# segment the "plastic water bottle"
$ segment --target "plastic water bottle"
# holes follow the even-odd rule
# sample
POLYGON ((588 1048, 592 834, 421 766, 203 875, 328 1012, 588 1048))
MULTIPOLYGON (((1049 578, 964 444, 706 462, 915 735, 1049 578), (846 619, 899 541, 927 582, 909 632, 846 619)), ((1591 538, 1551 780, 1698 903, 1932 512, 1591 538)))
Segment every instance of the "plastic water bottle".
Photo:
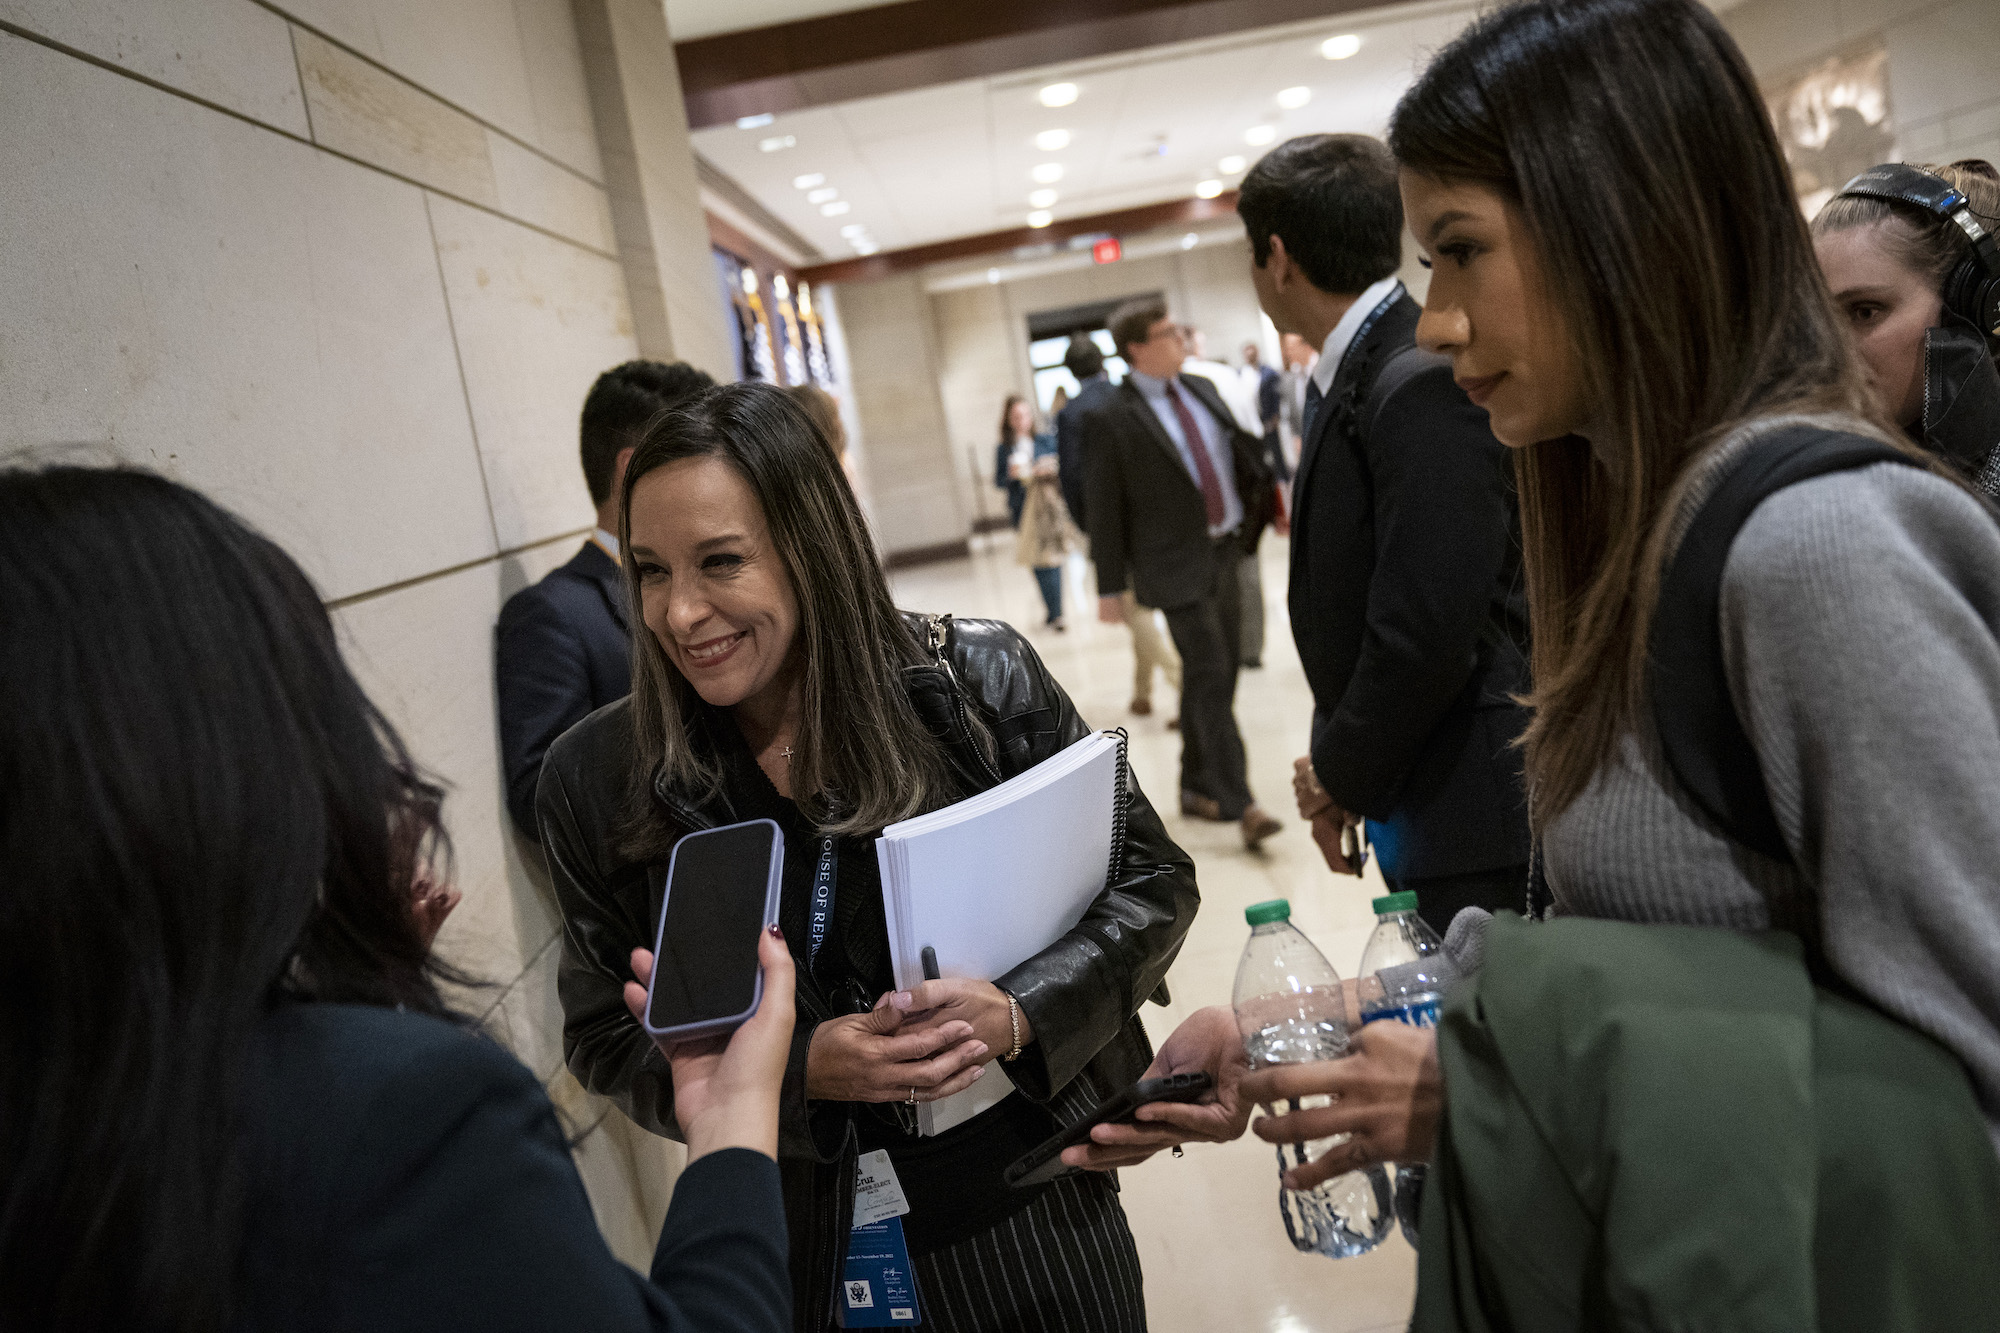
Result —
MULTIPOLYGON (((1252 905, 1244 913, 1253 930, 1236 973, 1233 1003, 1237 1024, 1253 1067, 1337 1059, 1348 1052, 1345 1010, 1339 976, 1318 949, 1289 922, 1289 902, 1281 899, 1252 905)), ((1388 1176, 1382 1167, 1375 1166, 1329 1179, 1310 1191, 1280 1188, 1280 1211, 1295 1249, 1340 1258, 1366 1253, 1380 1244, 1393 1224, 1394 1212, 1388 1176)), ((1347 1140, 1343 1135, 1299 1145, 1278 1145, 1279 1172, 1307 1163, 1347 1140)), ((1286 1110, 1318 1109, 1331 1103, 1324 1095, 1287 1102, 1286 1110)))
MULTIPOLYGON (((1358 991, 1363 1024, 1381 1020, 1393 1020, 1423 1027, 1437 1027, 1449 964, 1438 936, 1417 914, 1417 893, 1405 891, 1376 898, 1371 905, 1379 920, 1362 954, 1358 991)), ((1396 1169, 1395 1211, 1406 1239, 1415 1247, 1425 1171, 1423 1164, 1399 1164, 1396 1169)))

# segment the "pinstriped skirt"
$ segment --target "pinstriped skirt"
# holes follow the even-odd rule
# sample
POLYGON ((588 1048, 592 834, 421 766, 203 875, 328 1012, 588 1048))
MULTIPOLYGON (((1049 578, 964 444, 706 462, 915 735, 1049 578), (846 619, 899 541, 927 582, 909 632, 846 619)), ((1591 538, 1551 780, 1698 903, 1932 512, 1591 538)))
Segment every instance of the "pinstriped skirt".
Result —
POLYGON ((925 1329, 930 1333, 1144 1333, 1147 1327, 1139 1259, 1116 1189, 1103 1173, 1085 1172, 1060 1179, 1028 1205, 981 1234, 913 1260, 925 1329))

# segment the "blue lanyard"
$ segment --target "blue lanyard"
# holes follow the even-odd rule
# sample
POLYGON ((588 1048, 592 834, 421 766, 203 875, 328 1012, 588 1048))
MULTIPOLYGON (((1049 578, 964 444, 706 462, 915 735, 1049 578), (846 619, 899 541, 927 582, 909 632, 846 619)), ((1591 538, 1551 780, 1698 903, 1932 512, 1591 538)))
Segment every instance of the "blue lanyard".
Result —
POLYGON ((812 889, 809 956, 809 966, 816 964, 817 956, 830 930, 833 906, 836 875, 835 841, 830 835, 822 838, 812 889))
POLYGON ((1334 379, 1338 379, 1340 369, 1344 368, 1345 362, 1353 353, 1355 348, 1362 344, 1375 324, 1404 293, 1405 289, 1399 281, 1370 313, 1355 332, 1343 352, 1340 366, 1336 367, 1334 379))

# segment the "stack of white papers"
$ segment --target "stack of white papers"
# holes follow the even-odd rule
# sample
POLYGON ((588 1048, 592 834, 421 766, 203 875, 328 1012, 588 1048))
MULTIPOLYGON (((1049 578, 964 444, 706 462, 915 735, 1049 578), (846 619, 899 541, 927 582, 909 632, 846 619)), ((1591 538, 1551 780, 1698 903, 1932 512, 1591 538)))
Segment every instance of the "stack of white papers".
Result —
MULTIPOLYGON (((1035 767, 966 801, 887 827, 877 842, 895 980, 901 990, 923 982, 922 949, 934 949, 941 977, 993 981, 1054 943, 1078 923, 1106 884, 1121 777, 1120 738, 1095 732, 1035 767)), ((922 1133, 937 1134, 988 1109, 1014 1090, 997 1060, 969 1090, 919 1108, 922 1133)))

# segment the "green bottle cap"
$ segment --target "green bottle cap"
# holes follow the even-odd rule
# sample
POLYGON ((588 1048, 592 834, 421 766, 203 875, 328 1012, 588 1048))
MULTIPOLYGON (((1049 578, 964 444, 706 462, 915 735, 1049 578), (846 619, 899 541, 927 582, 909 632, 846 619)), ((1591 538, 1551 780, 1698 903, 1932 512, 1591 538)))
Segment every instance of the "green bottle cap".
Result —
POLYGON ((1414 891, 1400 891, 1376 898, 1372 901, 1371 908, 1378 916, 1398 912, 1414 912, 1418 910, 1418 894, 1414 891))
POLYGON ((1290 909, 1288 899, 1276 899, 1254 904, 1245 909, 1245 920, 1253 927, 1289 919, 1290 909))

